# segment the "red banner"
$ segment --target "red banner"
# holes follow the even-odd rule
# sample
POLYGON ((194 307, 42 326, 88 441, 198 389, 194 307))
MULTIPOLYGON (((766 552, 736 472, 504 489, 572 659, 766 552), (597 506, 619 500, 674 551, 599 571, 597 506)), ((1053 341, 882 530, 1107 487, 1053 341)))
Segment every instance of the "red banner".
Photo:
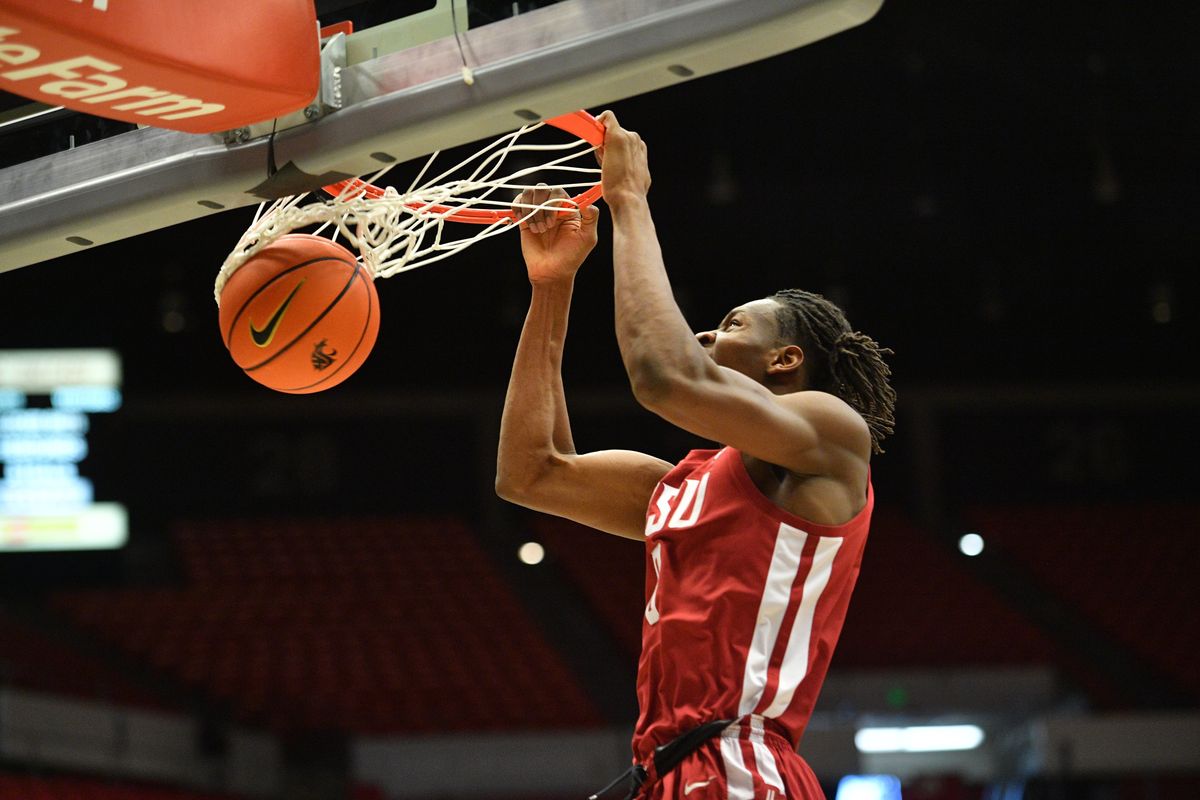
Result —
POLYGON ((200 133, 225 130, 283 115, 304 107, 315 98, 319 85, 319 41, 312 0, 215 0, 0 0, 0 90, 99 116, 151 126, 200 133))

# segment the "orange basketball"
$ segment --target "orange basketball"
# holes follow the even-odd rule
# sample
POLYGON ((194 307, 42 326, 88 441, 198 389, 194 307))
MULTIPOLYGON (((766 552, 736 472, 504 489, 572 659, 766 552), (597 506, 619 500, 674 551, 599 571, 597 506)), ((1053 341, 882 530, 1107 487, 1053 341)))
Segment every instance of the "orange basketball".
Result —
POLYGON ((371 277, 346 248, 326 238, 308 234, 286 234, 266 247, 231 274, 221 293, 219 318, 223 339, 235 362, 253 379, 270 388, 287 393, 310 393, 327 389, 345 380, 361 366, 375 343, 379 325, 378 299, 371 277))

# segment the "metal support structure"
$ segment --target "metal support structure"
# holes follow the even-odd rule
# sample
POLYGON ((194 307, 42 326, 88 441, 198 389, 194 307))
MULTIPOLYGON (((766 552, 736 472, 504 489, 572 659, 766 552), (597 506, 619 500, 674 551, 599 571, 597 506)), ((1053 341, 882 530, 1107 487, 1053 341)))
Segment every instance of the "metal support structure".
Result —
POLYGON ((0 113, 0 133, 9 134, 33 127, 64 119, 77 114, 77 112, 58 106, 51 106, 43 103, 31 102, 29 104, 0 113))
MULTIPOLYGON (((874 16, 883 0, 570 0, 461 33, 462 51, 453 35, 341 69, 343 108, 276 135, 276 158, 281 166, 290 161, 318 187, 321 177, 333 173, 361 176, 385 162, 403 161, 512 130, 528 120, 601 105, 789 51, 859 24, 874 16), (472 85, 463 81, 463 57, 475 73, 472 85)), ((266 179, 267 137, 198 135, 146 128, 0 170, 0 272, 259 201, 251 191, 266 179)))

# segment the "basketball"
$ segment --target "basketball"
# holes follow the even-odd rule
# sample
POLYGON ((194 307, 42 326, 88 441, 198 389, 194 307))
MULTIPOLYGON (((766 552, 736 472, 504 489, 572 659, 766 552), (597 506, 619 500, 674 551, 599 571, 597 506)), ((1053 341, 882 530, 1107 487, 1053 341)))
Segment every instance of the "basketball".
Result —
POLYGON ((232 273, 220 294, 219 318, 223 339, 235 362, 254 380, 277 391, 299 394, 323 391, 344 381, 362 365, 375 343, 379 325, 378 297, 372 279, 347 248, 326 238, 308 234, 286 234, 260 251, 232 273))

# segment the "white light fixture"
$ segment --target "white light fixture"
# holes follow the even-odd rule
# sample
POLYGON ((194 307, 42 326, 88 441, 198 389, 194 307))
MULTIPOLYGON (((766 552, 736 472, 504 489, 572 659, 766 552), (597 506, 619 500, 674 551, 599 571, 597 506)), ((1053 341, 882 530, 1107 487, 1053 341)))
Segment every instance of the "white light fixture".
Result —
POLYGON ((901 783, 898 777, 891 775, 847 775, 840 780, 837 786, 835 800, 902 800, 901 783))
POLYGON ((976 725, 945 725, 941 726, 918 726, 883 728, 862 728, 855 735, 855 747, 863 753, 939 752, 969 750, 979 747, 985 739, 983 730, 976 725))
POLYGON ((965 555, 971 557, 979 555, 984 550, 984 539, 977 533, 967 533, 961 537, 958 544, 960 551, 965 555))
POLYGON ((539 564, 544 558, 545 553, 543 547, 539 543, 530 541, 523 544, 518 551, 518 557, 524 564, 531 565, 539 564))

